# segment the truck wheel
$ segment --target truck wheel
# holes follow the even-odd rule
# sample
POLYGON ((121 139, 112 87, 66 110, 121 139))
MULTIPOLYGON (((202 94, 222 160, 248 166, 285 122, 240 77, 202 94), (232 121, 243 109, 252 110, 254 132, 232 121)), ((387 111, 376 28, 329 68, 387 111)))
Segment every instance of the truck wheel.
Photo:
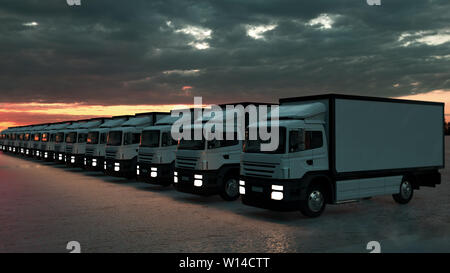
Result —
POLYGON ((224 200, 229 201, 233 201, 238 199, 240 195, 239 192, 238 178, 233 176, 229 176, 224 179, 223 187, 221 192, 220 195, 224 200))
POLYGON ((413 195, 413 187, 410 180, 411 179, 405 178, 400 185, 400 192, 397 194, 392 194, 394 201, 400 204, 406 204, 412 199, 413 195))
POLYGON ((302 200, 300 203, 300 210, 303 215, 312 218, 320 216, 323 212, 326 206, 325 199, 325 193, 323 189, 320 185, 316 185, 312 184, 307 190, 307 196, 306 200, 302 200))

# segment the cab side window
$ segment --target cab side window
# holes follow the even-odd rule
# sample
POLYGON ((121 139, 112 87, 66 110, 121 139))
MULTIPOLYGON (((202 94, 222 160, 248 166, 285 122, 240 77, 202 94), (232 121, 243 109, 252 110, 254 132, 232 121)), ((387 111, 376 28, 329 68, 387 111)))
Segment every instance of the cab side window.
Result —
POLYGON ((323 146, 323 136, 321 131, 305 131, 305 150, 319 148, 323 146))

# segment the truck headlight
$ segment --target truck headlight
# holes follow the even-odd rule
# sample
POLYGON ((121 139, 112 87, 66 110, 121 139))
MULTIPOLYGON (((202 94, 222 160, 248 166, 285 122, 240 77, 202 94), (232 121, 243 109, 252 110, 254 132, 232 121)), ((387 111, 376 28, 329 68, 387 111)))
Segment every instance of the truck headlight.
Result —
POLYGON ((177 174, 178 176, 178 172, 174 172, 174 183, 178 183, 178 179, 177 174))
POLYGON ((157 172, 153 171, 152 171, 150 175, 152 176, 150 177, 157 177, 157 172))
POLYGON ((136 174, 139 175, 140 175, 140 167, 138 164, 136 167, 136 174))
POLYGON ((198 174, 194 175, 195 180, 196 179, 201 180, 203 179, 203 175, 196 175, 198 174))
POLYGON ((97 166, 97 159, 93 158, 95 159, 92 159, 92 166, 95 167, 97 166))
POLYGON ((276 200, 282 200, 284 198, 284 194, 283 193, 284 187, 281 185, 272 185, 272 188, 271 199, 276 200))
POLYGON ((75 156, 71 156, 71 163, 75 163, 75 156))
POLYGON ((115 171, 120 171, 120 163, 115 163, 114 170, 115 171))
POLYGON ((203 184, 202 180, 196 180, 198 179, 194 180, 194 186, 198 187, 202 187, 203 184))
POLYGON ((277 191, 283 191, 284 187, 281 185, 272 185, 272 190, 277 191))
POLYGON ((245 195, 245 187, 243 186, 239 186, 239 192, 241 195, 245 195))
POLYGON ((273 191, 271 194, 271 199, 276 200, 282 200, 283 198, 283 192, 273 191))

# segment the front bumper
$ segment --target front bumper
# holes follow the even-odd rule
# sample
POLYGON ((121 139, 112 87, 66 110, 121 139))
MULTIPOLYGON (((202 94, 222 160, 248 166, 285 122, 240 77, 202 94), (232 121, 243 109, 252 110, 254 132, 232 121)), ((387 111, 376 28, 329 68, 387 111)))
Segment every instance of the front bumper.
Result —
POLYGON ((125 160, 109 159, 105 159, 103 165, 103 172, 108 175, 112 176, 121 177, 135 177, 136 175, 136 159, 125 160))
POLYGON ((83 163, 84 155, 80 154, 66 154, 66 158, 67 160, 65 162, 66 166, 73 167, 82 167, 83 165, 83 163))
POLYGON ((41 154, 41 159, 45 161, 54 161, 55 159, 55 153, 52 151, 43 151, 41 154))
POLYGON ((217 194, 220 192, 220 188, 218 184, 217 173, 216 171, 206 171, 194 170, 175 168, 177 175, 174 179, 174 186, 177 191, 194 194, 207 196, 217 194), (195 175, 202 176, 202 179, 196 179, 195 175), (197 186, 195 180, 200 180, 201 183, 197 182, 197 186), (177 181, 175 184, 175 179, 177 181))
POLYGON ((104 168, 104 157, 88 156, 84 156, 83 168, 87 170, 100 171, 104 168))
POLYGON ((260 178, 241 176, 240 179, 240 187, 241 197, 243 204, 256 207, 279 211, 291 211, 298 210, 300 205, 302 191, 304 190, 303 184, 301 179, 295 180, 288 180, 260 178), (245 193, 242 192, 242 186, 245 190, 245 193), (246 185, 241 185, 243 180, 246 185))
POLYGON ((169 185, 173 183, 173 173, 174 171, 172 163, 164 164, 139 163, 138 162, 136 171, 137 177, 138 180, 146 183, 160 185, 169 185))

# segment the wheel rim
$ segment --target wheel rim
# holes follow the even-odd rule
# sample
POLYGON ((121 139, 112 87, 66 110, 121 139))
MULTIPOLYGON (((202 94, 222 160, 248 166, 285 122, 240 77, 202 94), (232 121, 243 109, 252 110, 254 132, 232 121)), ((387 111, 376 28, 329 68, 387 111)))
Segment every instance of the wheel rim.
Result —
POLYGON ((407 199, 411 196, 412 192, 412 188, 411 184, 407 181, 404 181, 401 186, 400 193, 402 198, 407 199))
POLYGON ((228 180, 227 181, 225 185, 225 191, 228 196, 233 197, 237 196, 239 194, 238 189, 238 184, 236 179, 232 178, 228 180))
POLYGON ((311 192, 308 199, 308 204, 310 209, 314 212, 319 212, 322 208, 324 203, 324 199, 322 194, 320 191, 316 190, 312 192, 311 192))

